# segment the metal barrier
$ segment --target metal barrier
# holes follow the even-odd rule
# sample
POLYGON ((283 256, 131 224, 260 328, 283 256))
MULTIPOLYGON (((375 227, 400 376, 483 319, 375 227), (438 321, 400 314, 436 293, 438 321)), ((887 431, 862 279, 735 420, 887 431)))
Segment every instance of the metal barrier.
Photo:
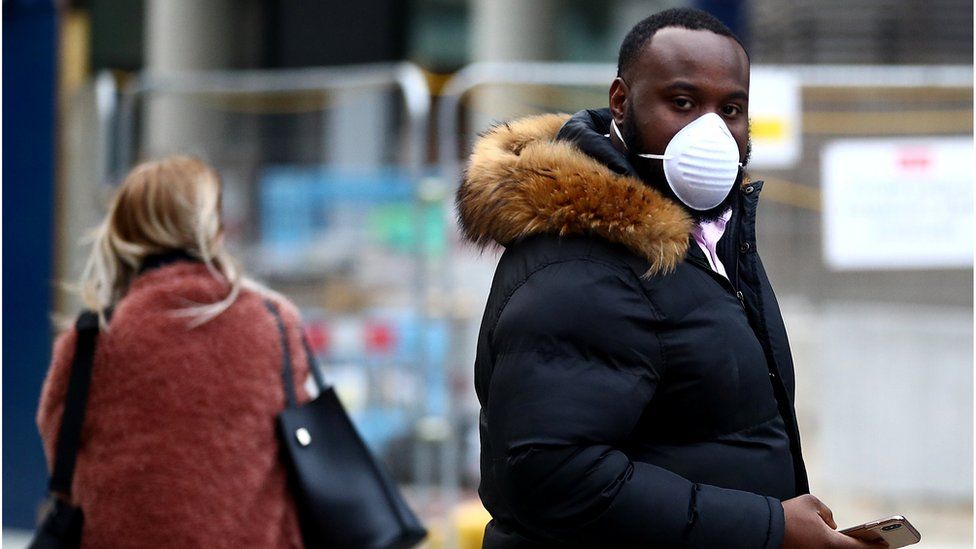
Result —
MULTIPOLYGON (((135 136, 135 109, 140 98, 149 94, 200 94, 204 93, 241 94, 299 92, 330 92, 394 87, 400 91, 407 114, 409 139, 412 143, 408 166, 419 171, 425 163, 425 145, 427 141, 430 104, 430 94, 424 75, 416 66, 409 63, 394 63, 331 68, 316 68, 281 70, 180 72, 162 74, 142 73, 122 89, 118 118, 118 128, 109 150, 117 150, 114 173, 127 169, 132 163, 131 150, 137 140, 135 136)), ((106 105, 105 110, 110 111, 112 105, 106 105)))
MULTIPOLYGON (((973 67, 957 66, 755 65, 753 69, 769 68, 794 75, 801 89, 803 149, 800 161, 791 169, 764 169, 759 171, 769 184, 764 191, 764 202, 791 209, 787 216, 797 216, 799 210, 818 214, 820 209, 819 172, 819 150, 827 139, 851 136, 969 135, 972 131, 972 89, 973 67)), ((572 109, 606 106, 605 93, 615 75, 615 65, 606 63, 487 62, 471 64, 456 73, 445 84, 438 101, 438 158, 443 180, 451 190, 459 183, 462 142, 469 136, 460 134, 463 100, 474 91, 494 86, 569 90, 594 88, 604 94, 597 105, 573 105, 572 109)), ((799 223, 799 236, 806 240, 815 238, 816 224, 807 219, 785 219, 783 225, 799 223)), ((800 275, 801 287, 818 287, 805 273, 800 275)), ((566 105, 543 105, 543 111, 565 109, 566 105)), ((813 265, 803 263, 801 272, 817 272, 813 265)), ((795 229, 782 226, 773 228, 789 232, 795 229)), ((453 287, 453 283, 445 282, 444 287, 453 287)))
MULTIPOLYGON (((457 139, 460 117, 459 108, 464 97, 478 87, 504 85, 569 87, 594 86, 608 89, 616 73, 616 66, 611 63, 490 62, 469 64, 453 75, 446 83, 440 95, 438 110, 438 158, 447 181, 456 181, 459 148, 457 139)), ((802 87, 892 87, 907 88, 920 86, 948 88, 953 87, 972 87, 973 68, 962 66, 863 66, 841 65, 777 65, 768 67, 796 74, 802 87)))
MULTIPOLYGON (((187 72, 159 74, 143 73, 136 75, 117 95, 108 91, 109 75, 100 76, 98 111, 100 120, 104 121, 101 131, 107 145, 102 161, 103 181, 118 180, 139 156, 141 141, 137 133, 139 106, 149 98, 159 96, 214 96, 225 97, 312 92, 330 93, 393 89, 399 93, 405 121, 399 140, 405 154, 399 159, 414 181, 415 212, 430 200, 422 176, 426 166, 431 99, 426 77, 414 64, 394 63, 342 67, 270 70, 187 72)), ((419 445, 414 457, 414 475, 420 486, 418 498, 422 501, 427 497, 424 486, 433 485, 435 463, 440 462, 438 484, 453 495, 457 485, 456 448, 452 441, 454 430, 444 427, 451 422, 437 412, 426 411, 412 427, 414 437, 427 442, 419 445), (440 459, 435 459, 434 452, 440 452, 440 459)), ((430 313, 426 298, 432 291, 424 273, 429 270, 429 259, 418 248, 412 305, 422 322, 420 330, 427 333, 436 319, 430 313)), ((426 344, 420 344, 419 368, 423 368, 430 358, 426 344)))

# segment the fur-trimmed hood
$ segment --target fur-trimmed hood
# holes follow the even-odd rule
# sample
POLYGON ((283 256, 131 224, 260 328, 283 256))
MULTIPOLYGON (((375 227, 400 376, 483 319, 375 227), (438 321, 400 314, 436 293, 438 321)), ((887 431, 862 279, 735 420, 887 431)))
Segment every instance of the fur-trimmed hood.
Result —
POLYGON ((693 221, 679 205, 632 176, 615 172, 568 141, 555 139, 569 115, 548 114, 520 119, 494 127, 478 140, 470 157, 465 176, 456 197, 461 230, 467 239, 481 246, 494 242, 506 246, 522 238, 536 234, 591 234, 625 246, 650 262, 650 273, 672 271, 686 255, 693 221))

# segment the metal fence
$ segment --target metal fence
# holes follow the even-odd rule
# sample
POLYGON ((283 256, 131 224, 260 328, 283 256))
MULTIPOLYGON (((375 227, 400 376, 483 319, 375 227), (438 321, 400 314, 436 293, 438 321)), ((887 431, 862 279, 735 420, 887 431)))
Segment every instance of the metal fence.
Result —
POLYGON ((212 163, 224 177, 224 216, 232 251, 245 262, 246 270, 293 298, 303 310, 307 329, 324 367, 369 443, 381 454, 421 507, 443 507, 442 497, 452 497, 458 474, 445 355, 450 328, 444 314, 430 304, 438 289, 431 285, 429 271, 445 245, 441 198, 431 180, 426 160, 431 96, 423 72, 410 63, 269 71, 233 71, 134 75, 117 90, 112 89, 113 78, 101 75, 96 91, 97 180, 112 185, 139 159, 179 152, 193 153, 212 163))

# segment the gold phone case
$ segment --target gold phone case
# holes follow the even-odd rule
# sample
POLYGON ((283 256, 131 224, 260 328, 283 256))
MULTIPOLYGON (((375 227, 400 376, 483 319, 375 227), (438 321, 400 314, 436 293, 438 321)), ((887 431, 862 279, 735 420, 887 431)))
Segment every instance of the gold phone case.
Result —
POLYGON ((902 516, 896 515, 842 530, 839 532, 855 538, 867 541, 873 541, 881 539, 887 542, 892 549, 914 544, 919 542, 921 538, 920 533, 902 516))

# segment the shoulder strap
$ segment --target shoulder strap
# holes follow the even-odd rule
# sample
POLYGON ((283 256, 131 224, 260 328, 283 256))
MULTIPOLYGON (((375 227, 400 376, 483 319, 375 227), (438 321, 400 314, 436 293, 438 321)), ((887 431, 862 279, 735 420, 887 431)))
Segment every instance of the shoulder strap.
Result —
POLYGON ((320 370, 313 351, 308 340, 307 334, 303 334, 303 345, 306 353, 308 364, 308 368, 314 379, 320 393, 326 389, 327 385, 321 370, 320 370))
MULTIPOLYGON (((282 369, 282 379, 285 391, 287 407, 295 407, 297 402, 294 386, 290 347, 285 327, 277 307, 273 301, 265 299, 265 305, 274 318, 277 325, 283 354, 282 369)), ((307 357, 309 371, 313 377, 320 392, 324 391, 327 387, 324 377, 315 360, 315 356, 308 341, 307 336, 303 333, 302 341, 307 357)))
POLYGON ((91 377, 94 353, 99 329, 98 315, 94 311, 86 310, 81 313, 76 322, 77 338, 56 450, 53 471, 49 484, 49 491, 60 493, 70 497, 72 481, 84 418, 91 377))
POLYGON ((297 400, 292 372, 291 352, 286 330, 283 321, 275 303, 269 299, 265 299, 264 302, 266 307, 274 318, 277 326, 281 343, 281 348, 283 357, 282 362, 282 378, 286 402, 286 407, 291 408, 296 407, 297 400))

